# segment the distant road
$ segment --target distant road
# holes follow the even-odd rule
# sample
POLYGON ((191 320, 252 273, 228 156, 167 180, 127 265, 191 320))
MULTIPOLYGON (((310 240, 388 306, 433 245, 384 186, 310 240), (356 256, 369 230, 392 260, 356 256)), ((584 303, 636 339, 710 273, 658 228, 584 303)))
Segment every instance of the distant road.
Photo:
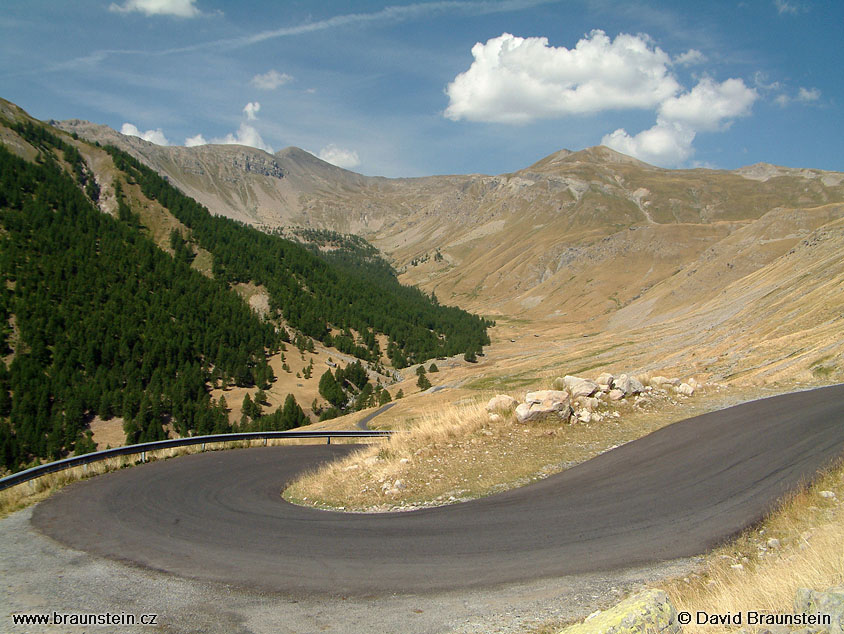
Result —
POLYGON ((357 427, 362 430, 369 430, 368 423, 372 420, 377 416, 385 412, 391 408, 397 403, 391 402, 384 405, 379 408, 374 412, 368 415, 363 418, 357 423, 357 427))
POLYGON ((143 465, 73 484, 36 507, 31 520, 40 531, 74 548, 184 576, 288 593, 376 595, 481 586, 609 569, 699 554, 759 519, 779 498, 844 451, 844 389, 844 385, 759 400, 676 423, 555 476, 516 490, 454 506, 392 514, 343 514, 298 507, 284 502, 279 494, 289 480, 303 470, 351 450, 343 445, 258 448, 204 453, 143 465))

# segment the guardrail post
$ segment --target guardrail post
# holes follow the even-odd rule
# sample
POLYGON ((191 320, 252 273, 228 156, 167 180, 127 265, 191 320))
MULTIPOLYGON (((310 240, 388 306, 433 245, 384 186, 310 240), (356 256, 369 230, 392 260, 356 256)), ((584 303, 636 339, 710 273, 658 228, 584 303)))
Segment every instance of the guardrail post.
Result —
POLYGON ((331 443, 331 436, 327 436, 327 444, 330 445, 331 443))
POLYGON ((268 443, 268 440, 266 436, 264 439, 264 444, 263 442, 264 447, 266 447, 268 443))
POLYGON ((141 452, 141 460, 142 462, 146 462, 146 451, 142 451, 144 452, 141 452))
POLYGON ((206 444, 204 441, 201 445, 201 451, 204 452, 206 448, 206 444))

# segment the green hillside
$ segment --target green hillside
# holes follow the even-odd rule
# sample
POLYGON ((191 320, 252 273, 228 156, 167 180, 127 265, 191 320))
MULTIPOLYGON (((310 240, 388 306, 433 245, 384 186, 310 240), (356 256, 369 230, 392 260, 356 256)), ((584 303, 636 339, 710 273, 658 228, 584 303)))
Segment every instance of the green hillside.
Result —
MULTIPOLYGON (((391 268, 370 249, 352 239, 328 254, 211 214, 155 174, 115 148, 108 148, 120 178, 115 178, 117 218, 98 210, 99 187, 74 141, 35 121, 7 122, 3 138, 37 151, 34 161, 26 161, 0 145, 0 397, 0 470, 17 470, 35 461, 93 450, 87 423, 94 417, 123 417, 127 443, 165 438, 168 426, 181 435, 231 431, 227 410, 209 397, 209 383, 265 387, 275 380, 266 358, 281 347, 285 332, 272 317, 281 317, 298 332, 375 362, 381 357, 376 334, 388 335, 388 355, 398 367, 418 359, 478 349, 487 342, 486 322, 461 310, 438 305, 419 290, 399 285, 391 268), (171 234, 172 256, 154 243, 120 184, 139 185, 147 199, 157 201, 189 229, 189 235, 171 234), (257 316, 230 286, 241 281, 263 285, 270 294, 272 314, 267 319, 257 316), (199 248, 211 253, 214 276, 210 279, 189 266, 199 248)), ((288 409, 253 425, 263 428, 307 423, 294 399, 288 409)), ((325 235, 310 238, 315 242, 339 239, 325 235)))

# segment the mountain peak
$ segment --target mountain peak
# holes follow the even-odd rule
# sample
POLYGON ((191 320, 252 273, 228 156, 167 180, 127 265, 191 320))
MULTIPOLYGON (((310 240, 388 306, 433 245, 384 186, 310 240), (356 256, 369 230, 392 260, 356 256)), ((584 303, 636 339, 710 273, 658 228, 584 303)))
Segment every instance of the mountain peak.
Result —
POLYGON ((528 168, 533 170, 576 163, 605 164, 627 164, 649 169, 659 169, 646 163, 602 145, 598 145, 574 152, 566 148, 545 157, 528 168))
POLYGON ((566 160, 570 162, 612 163, 619 164, 627 164, 645 168, 658 169, 649 164, 632 157, 619 152, 603 145, 596 145, 573 153, 568 156, 566 160))

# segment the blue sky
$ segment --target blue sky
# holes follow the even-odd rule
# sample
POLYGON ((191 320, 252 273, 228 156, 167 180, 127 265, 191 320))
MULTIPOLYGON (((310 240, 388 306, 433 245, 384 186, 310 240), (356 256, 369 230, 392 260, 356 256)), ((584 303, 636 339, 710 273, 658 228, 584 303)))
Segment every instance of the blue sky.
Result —
POLYGON ((561 148, 576 150, 602 143, 660 166, 733 168, 758 162, 844 171, 844 63, 844 4, 839 0, 650 1, 578 0, 493 0, 386 2, 171 0, 4 0, 0 15, 0 95, 41 119, 82 118, 170 145, 239 142, 274 151, 294 144, 346 168, 370 175, 405 176, 452 173, 501 173, 520 169, 561 148))

